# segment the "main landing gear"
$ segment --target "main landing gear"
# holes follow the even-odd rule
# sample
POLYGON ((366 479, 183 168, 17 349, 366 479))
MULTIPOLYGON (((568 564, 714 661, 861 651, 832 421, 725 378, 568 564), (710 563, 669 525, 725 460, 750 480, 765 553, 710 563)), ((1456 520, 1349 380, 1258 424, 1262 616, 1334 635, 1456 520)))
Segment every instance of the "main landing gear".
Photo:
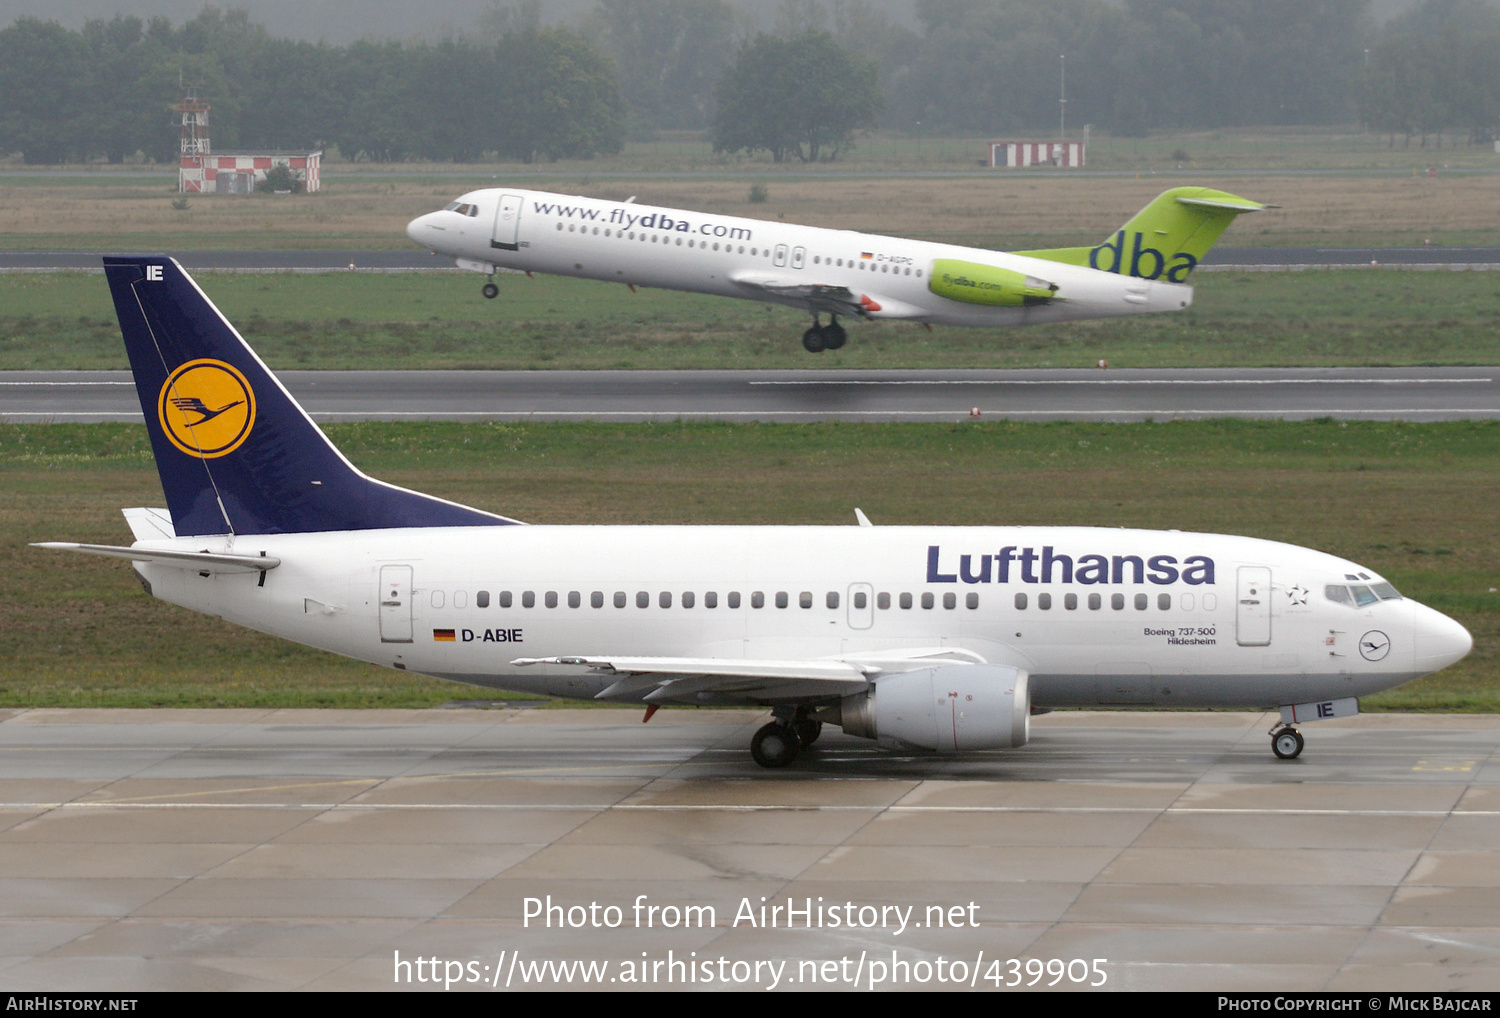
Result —
POLYGON ((817 353, 825 350, 837 350, 845 344, 848 335, 843 327, 838 324, 837 316, 830 314, 828 325, 820 325, 817 313, 813 315, 813 326, 806 330, 803 335, 803 345, 808 352, 817 353))
POLYGON ((761 767, 778 768, 786 766, 793 761, 801 750, 815 742, 821 733, 822 722, 809 717, 806 708, 776 708, 773 712, 774 720, 757 731, 752 739, 751 746, 752 757, 761 767))
POLYGON ((499 294, 499 289, 492 278, 483 285, 482 292, 485 298, 490 299, 495 299, 499 294))
POLYGON ((1285 725, 1272 729, 1271 734, 1273 752, 1278 759, 1296 759, 1304 749, 1304 738, 1298 730, 1289 725, 1285 725))

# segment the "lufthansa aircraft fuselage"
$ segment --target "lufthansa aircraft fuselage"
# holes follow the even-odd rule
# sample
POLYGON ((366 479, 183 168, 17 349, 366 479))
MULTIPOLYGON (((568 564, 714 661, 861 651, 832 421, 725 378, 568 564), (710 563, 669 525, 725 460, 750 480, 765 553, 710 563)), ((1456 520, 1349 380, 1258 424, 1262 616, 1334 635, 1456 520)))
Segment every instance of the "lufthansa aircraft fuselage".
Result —
POLYGON ((148 590, 159 598, 267 633, 379 665, 513 691, 646 704, 750 704, 771 707, 774 720, 755 734, 750 751, 764 766, 786 766, 830 723, 891 748, 951 752, 1021 746, 1033 711, 1064 706, 1131 705, 1281 708, 1272 750, 1288 758, 1303 750, 1297 722, 1357 713, 1357 698, 1442 669, 1468 653, 1472 639, 1459 623, 1402 595, 1379 575, 1340 557, 1262 539, 1186 532, 1097 528, 873 526, 856 510, 859 526, 534 526, 371 479, 344 458, 175 261, 157 256, 104 260, 168 507, 126 509, 133 546, 48 545, 130 561, 148 590))
MULTIPOLYGON (((618 674, 593 672, 582 659, 670 657, 725 662, 849 662, 879 674, 940 662, 997 664, 1027 671, 1033 707, 1120 705, 1267 707, 1371 694, 1446 667, 1469 649, 1469 635, 1449 618, 1407 598, 1363 567, 1331 555, 1266 540, 1208 534, 1080 528, 498 526, 494 527, 194 539, 193 549, 282 560, 272 571, 207 576, 158 562, 136 565, 155 596, 235 623, 358 659, 468 683, 552 696, 595 697, 617 682, 618 674)), ((709 703, 772 702, 775 696, 688 684, 656 702, 709 703)), ((652 684, 622 692, 621 700, 646 701, 662 687, 652 684)), ((180 539, 138 543, 141 549, 183 547, 180 539)))

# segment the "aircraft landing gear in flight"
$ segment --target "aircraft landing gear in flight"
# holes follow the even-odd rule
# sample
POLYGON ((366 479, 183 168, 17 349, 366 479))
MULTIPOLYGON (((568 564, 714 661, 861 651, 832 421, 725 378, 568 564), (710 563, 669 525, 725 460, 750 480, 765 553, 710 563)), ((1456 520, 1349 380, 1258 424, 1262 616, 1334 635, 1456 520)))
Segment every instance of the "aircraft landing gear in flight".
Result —
POLYGON ((1304 739, 1300 732, 1290 726, 1284 726, 1272 730, 1272 749, 1276 757, 1280 759, 1294 759, 1298 757, 1304 748, 1304 739))
POLYGON ((822 722, 809 717, 806 708, 787 709, 777 708, 772 722, 759 729, 752 738, 751 749, 752 756, 756 763, 765 768, 778 768, 786 766, 793 761, 801 750, 815 742, 821 733, 822 722))
POLYGON ((838 322, 836 315, 831 315, 828 325, 821 325, 815 313, 812 326, 803 333, 803 345, 808 352, 817 353, 825 350, 837 350, 845 344, 848 334, 838 322))

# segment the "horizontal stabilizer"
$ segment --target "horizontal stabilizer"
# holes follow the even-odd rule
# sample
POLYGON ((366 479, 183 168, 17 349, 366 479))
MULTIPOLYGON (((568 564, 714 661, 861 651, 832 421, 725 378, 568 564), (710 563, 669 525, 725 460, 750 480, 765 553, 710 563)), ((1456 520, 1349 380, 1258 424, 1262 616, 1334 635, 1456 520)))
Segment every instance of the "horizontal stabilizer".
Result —
POLYGON ((143 548, 61 542, 33 543, 33 547, 70 551, 136 561, 143 561, 200 572, 217 573, 240 573, 263 572, 281 565, 281 559, 268 556, 249 556, 204 552, 149 550, 143 548))

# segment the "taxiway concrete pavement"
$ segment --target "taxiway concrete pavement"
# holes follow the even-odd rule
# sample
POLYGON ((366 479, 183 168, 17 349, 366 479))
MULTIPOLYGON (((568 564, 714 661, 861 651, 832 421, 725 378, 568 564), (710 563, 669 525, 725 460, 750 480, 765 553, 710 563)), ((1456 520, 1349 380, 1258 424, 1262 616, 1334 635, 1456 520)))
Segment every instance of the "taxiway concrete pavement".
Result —
MULTIPOLYGON (((588 420, 637 421, 687 419, 786 421, 947 421, 981 419, 1119 421, 1241 417, 1273 419, 1335 418, 1428 421, 1500 417, 1500 367, 1260 369, 869 371, 285 371, 278 377, 317 420, 588 420)), ((129 372, 0 372, 0 422, 140 421, 141 410, 129 372)))
POLYGON ((434 989, 434 972, 458 978, 453 988, 766 988, 779 961, 781 988, 865 987, 883 962, 888 986, 934 989, 939 955, 989 989, 988 972, 1011 980, 1009 959, 1064 962, 1063 988, 1100 958, 1108 989, 1297 990, 1492 990, 1500 981, 1500 717, 1373 715, 1306 726, 1307 751, 1295 762, 1272 758, 1264 713, 1057 713, 1033 719, 1033 740, 1023 749, 950 758, 896 756, 828 728, 819 744, 782 772, 756 768, 746 749, 761 712, 665 709, 644 727, 634 709, 398 711, 0 711, 0 986, 7 990, 434 989), (761 903, 840 909, 855 925, 812 925, 783 911, 774 928, 759 924, 761 903), (600 962, 593 981, 533 970, 534 964, 600 962), (688 979, 684 961, 711 961, 712 979, 688 979), (656 971, 644 984, 618 981, 644 961, 656 971), (525 914, 551 895, 553 924, 525 914), (636 903, 660 910, 637 927, 636 903))

